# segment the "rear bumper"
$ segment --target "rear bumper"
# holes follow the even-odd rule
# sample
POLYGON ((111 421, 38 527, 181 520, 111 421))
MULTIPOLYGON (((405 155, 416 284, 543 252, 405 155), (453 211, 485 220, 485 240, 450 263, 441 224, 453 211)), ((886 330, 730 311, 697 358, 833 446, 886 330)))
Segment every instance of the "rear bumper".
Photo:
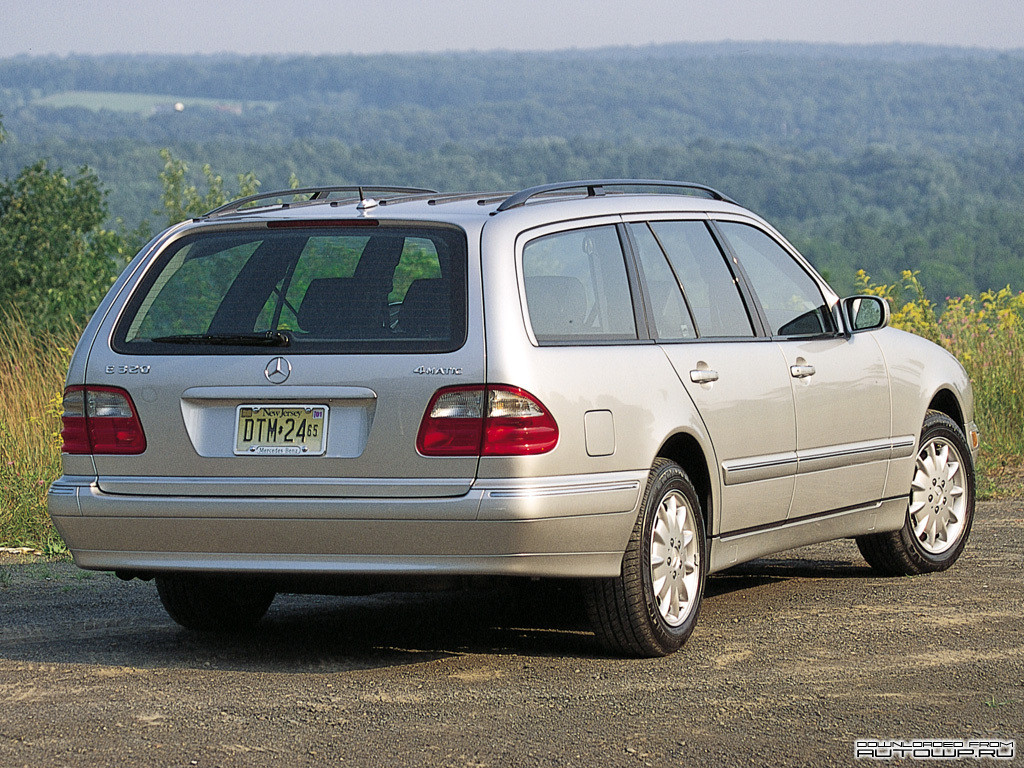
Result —
POLYGON ((462 497, 421 499, 139 496, 102 493, 91 478, 63 477, 52 486, 48 497, 50 514, 78 564, 86 569, 149 572, 186 570, 281 575, 510 575, 560 577, 611 577, 619 574, 622 556, 634 524, 645 472, 578 477, 490 481, 462 497))

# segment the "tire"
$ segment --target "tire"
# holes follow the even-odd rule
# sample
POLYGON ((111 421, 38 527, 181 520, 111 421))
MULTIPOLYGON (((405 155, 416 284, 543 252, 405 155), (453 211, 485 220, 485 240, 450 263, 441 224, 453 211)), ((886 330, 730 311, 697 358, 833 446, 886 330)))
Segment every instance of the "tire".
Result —
POLYGON ((638 517, 624 554, 621 572, 617 578, 591 580, 585 584, 586 607, 598 640, 604 648, 616 654, 644 657, 665 656, 678 650, 692 633, 698 617, 707 574, 707 546, 701 506, 694 486, 679 465, 659 457, 652 466, 638 517))
POLYGON ((209 632, 242 630, 255 626, 265 614, 275 596, 274 590, 251 580, 195 574, 169 574, 157 576, 155 580, 160 599, 169 616, 180 625, 192 630, 209 632))
POLYGON ((918 455, 911 484, 907 515, 903 527, 897 531, 866 535, 856 539, 859 548, 866 561, 878 572, 893 576, 912 575, 943 571, 956 562, 965 547, 973 521, 975 506, 975 474, 972 457, 964 434, 956 423, 943 413, 929 410, 923 424, 918 455))

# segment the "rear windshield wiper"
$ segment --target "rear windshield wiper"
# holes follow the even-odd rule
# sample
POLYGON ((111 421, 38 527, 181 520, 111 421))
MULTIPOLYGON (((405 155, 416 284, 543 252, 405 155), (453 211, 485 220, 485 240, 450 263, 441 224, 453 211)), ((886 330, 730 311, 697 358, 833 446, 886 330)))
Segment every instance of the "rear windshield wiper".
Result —
POLYGON ((267 332, 247 334, 185 334, 154 337, 150 341, 163 343, 236 346, 257 346, 280 347, 289 346, 291 342, 289 336, 280 331, 267 331, 267 332))

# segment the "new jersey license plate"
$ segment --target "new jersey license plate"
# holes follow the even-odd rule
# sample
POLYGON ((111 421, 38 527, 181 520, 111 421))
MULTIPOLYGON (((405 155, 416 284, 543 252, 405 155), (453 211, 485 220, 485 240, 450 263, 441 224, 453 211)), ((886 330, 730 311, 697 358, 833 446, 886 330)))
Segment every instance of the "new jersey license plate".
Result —
POLYGON ((236 410, 236 433, 234 453, 238 455, 291 455, 316 456, 325 454, 328 408, 324 405, 239 405, 236 410))

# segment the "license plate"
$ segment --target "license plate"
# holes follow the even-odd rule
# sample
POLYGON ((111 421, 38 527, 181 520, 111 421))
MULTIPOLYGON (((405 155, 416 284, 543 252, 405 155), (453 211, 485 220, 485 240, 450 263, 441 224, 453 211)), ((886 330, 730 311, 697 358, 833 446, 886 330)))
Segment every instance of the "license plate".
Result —
POLYGON ((328 407, 324 405, 262 405, 239 405, 236 410, 236 435, 234 453, 238 455, 296 455, 311 456, 324 455, 326 448, 326 434, 328 415, 328 407))

